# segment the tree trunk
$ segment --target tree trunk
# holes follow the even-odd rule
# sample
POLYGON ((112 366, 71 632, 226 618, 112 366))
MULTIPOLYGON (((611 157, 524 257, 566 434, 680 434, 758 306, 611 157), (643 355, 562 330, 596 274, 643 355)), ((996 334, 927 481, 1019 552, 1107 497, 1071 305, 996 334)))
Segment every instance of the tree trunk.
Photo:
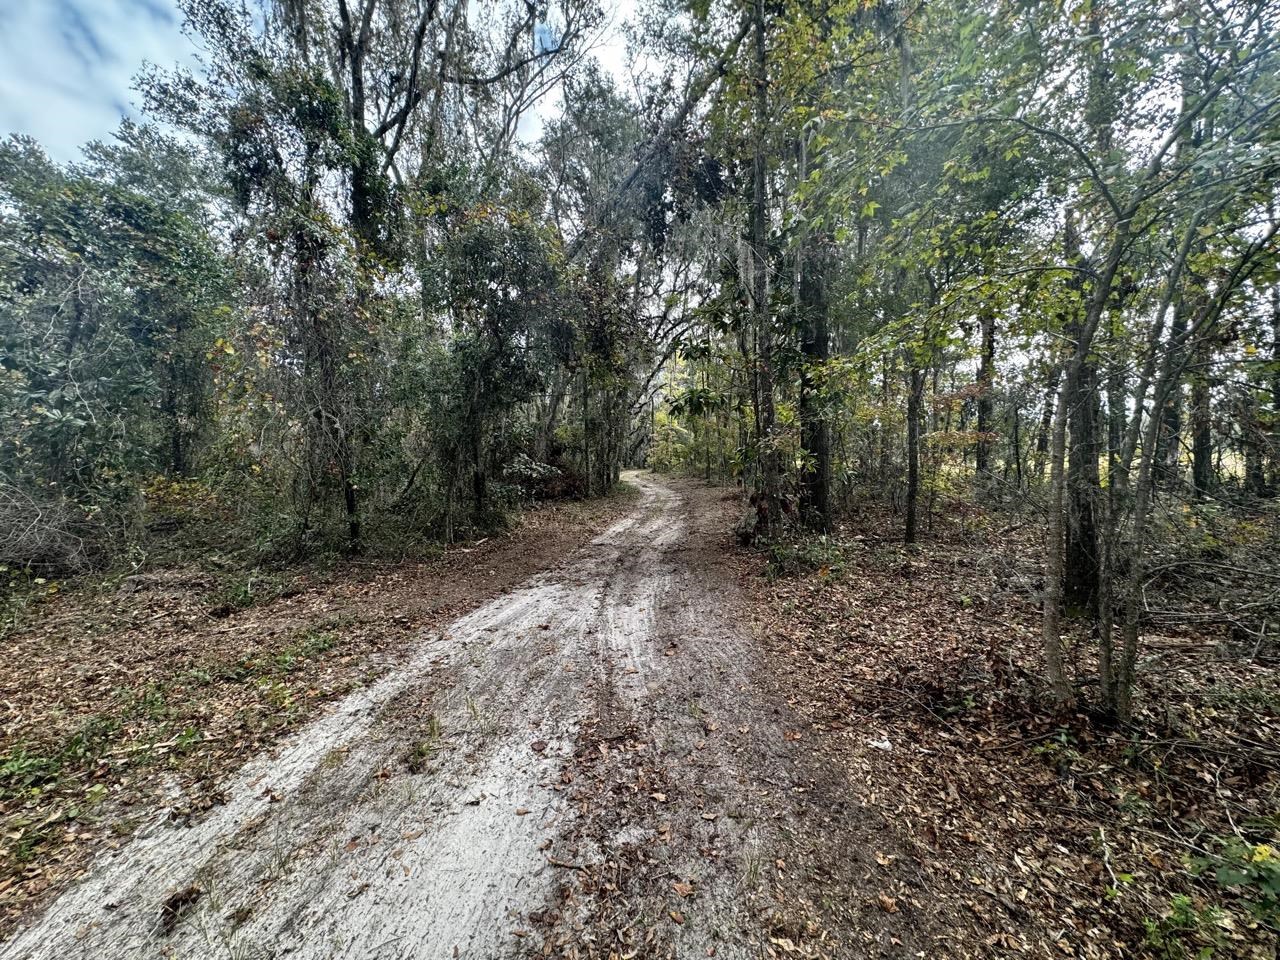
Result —
MULTIPOLYGON (((1079 348, 1091 319, 1093 330, 1097 330, 1097 319, 1079 316, 1069 326, 1071 336, 1077 340, 1077 352, 1068 369, 1060 402, 1065 403, 1070 435, 1070 447, 1066 480, 1067 520, 1063 597, 1067 610, 1077 615, 1096 616, 1099 569, 1096 505, 1100 497, 1097 370, 1087 351, 1079 348)), ((1065 255, 1068 263, 1077 263, 1081 258, 1079 240, 1072 217, 1068 215, 1066 223, 1065 255)))
POLYGON ((828 306, 826 290, 827 256, 824 237, 809 237, 802 250, 799 289, 802 328, 801 349, 804 359, 800 381, 799 407, 802 447, 806 455, 801 478, 801 516, 811 528, 824 532, 829 531, 831 519, 830 496, 831 460, 830 427, 813 374, 815 368, 820 368, 829 355, 828 306))
POLYGON ((1064 534, 1066 428, 1067 424, 1066 399, 1069 389, 1065 380, 1058 395, 1050 431, 1048 517, 1046 529, 1046 552, 1042 630, 1042 642, 1046 665, 1046 675, 1054 700, 1060 705, 1067 705, 1072 699, 1070 687, 1066 679, 1061 632, 1061 619, 1063 592, 1063 558, 1064 534))
MULTIPOLYGON (((1182 430, 1183 426, 1182 417, 1183 398, 1181 387, 1174 387, 1160 412, 1161 424, 1157 436, 1155 457, 1153 463, 1153 482, 1166 489, 1175 489, 1180 483, 1181 472, 1182 430)), ((1172 343, 1178 343, 1186 330, 1188 306, 1182 296, 1174 304, 1170 334, 1172 343)))
POLYGON ((1096 616, 1099 574, 1097 507, 1100 490, 1098 424, 1098 404, 1096 370, 1092 364, 1084 364, 1077 377, 1069 378, 1068 414, 1070 429, 1070 448, 1067 477, 1068 522, 1066 544, 1064 599, 1067 609, 1077 615, 1096 616))
POLYGON ((1022 450, 1021 425, 1021 408, 1015 405, 1012 410, 1012 425, 1011 450, 1016 479, 1016 485, 1019 492, 1024 490, 1024 467, 1022 450))
POLYGON ((593 491, 592 482, 592 466, 590 446, 589 389, 587 371, 584 365, 582 376, 581 400, 582 406, 582 450, 583 476, 585 487, 585 496, 590 497, 593 491))
MULTIPOLYGON (((1062 381, 1053 417, 1049 450, 1050 482, 1047 508, 1045 581, 1042 626, 1042 639, 1046 663, 1046 674, 1054 700, 1061 706, 1068 706, 1074 699, 1065 673, 1061 635, 1061 622, 1064 584, 1063 551, 1065 526, 1066 472, 1066 440, 1069 404, 1067 398, 1079 392, 1078 383, 1090 352, 1095 334, 1108 305, 1129 235, 1133 212, 1126 210, 1116 223, 1096 283, 1090 290, 1081 321, 1075 325, 1075 345, 1061 376, 1062 381)), ((1070 232, 1071 215, 1069 211, 1068 222, 1070 232)), ((1068 251, 1074 245, 1068 240, 1068 251)), ((1093 461, 1096 472, 1096 456, 1093 461)))
POLYGON ((1265 456, 1266 434, 1260 421, 1257 391, 1260 387, 1255 384, 1255 378, 1246 371, 1244 388, 1239 407, 1239 429, 1244 459, 1244 489, 1254 497, 1263 497, 1267 495, 1265 456))
POLYGON ((773 337, 769 312, 769 279, 767 187, 767 134, 769 118, 765 23, 765 0, 754 0, 752 10, 754 49, 752 81, 754 85, 753 124, 752 189, 750 224, 752 279, 751 302, 753 326, 757 336, 757 352, 759 420, 758 453, 760 472, 757 494, 757 533, 769 536, 776 530, 780 517, 780 469, 774 436, 776 420, 772 347, 773 337))
POLYGON ((487 476, 484 468, 483 439, 480 433, 476 432, 473 436, 472 441, 473 446, 472 453, 473 469, 472 474, 472 484, 474 511, 477 522, 482 525, 486 522, 487 506, 487 476))
POLYGON ((982 346, 977 381, 978 394, 977 401, 977 425, 978 439, 975 451, 975 469, 978 491, 981 496, 989 493, 991 485, 991 457, 992 443, 989 437, 992 431, 994 416, 994 394, 995 314, 990 308, 984 308, 980 316, 982 346))
POLYGON ((1059 392, 1061 377, 1061 369, 1057 366, 1051 371, 1042 406, 1040 419, 1035 442, 1034 472, 1038 481, 1043 477, 1045 464, 1049 457, 1051 442, 1053 421, 1059 392))
POLYGON ((1196 352, 1195 373, 1191 385, 1192 479, 1194 490, 1197 496, 1207 496, 1213 487, 1214 469, 1212 460, 1211 401, 1209 376, 1210 350, 1207 340, 1203 340, 1196 352))
MULTIPOLYGON (((1271 390, 1272 420, 1270 438, 1270 486, 1272 491, 1280 491, 1280 284, 1273 283, 1270 288, 1272 341, 1271 354, 1272 365, 1271 390)), ((1276 219, 1273 211, 1272 220, 1276 219)))
MULTIPOLYGON (((1119 655, 1110 666, 1110 676, 1104 674, 1104 702, 1119 721, 1127 722, 1132 713, 1132 693, 1138 652, 1142 589, 1144 578, 1145 541, 1151 504, 1153 497, 1158 434, 1161 427, 1159 414, 1150 417, 1143 432, 1143 441, 1134 490, 1134 501, 1127 588, 1124 595, 1123 640, 1119 655)), ((1177 341, 1172 341, 1173 345, 1167 352, 1153 391, 1153 408, 1158 411, 1163 409, 1171 393, 1179 389, 1182 369, 1185 365, 1184 356, 1177 341)), ((1139 397, 1138 418, 1141 414, 1143 397, 1139 397)))
POLYGON ((916 544, 918 523, 917 515, 920 481, 920 424, 922 403, 926 372, 919 367, 913 367, 910 371, 907 417, 907 473, 906 516, 904 540, 908 544, 916 544))
POLYGON ((170 475, 174 477, 185 477, 188 471, 186 448, 183 435, 179 381, 179 373, 176 361, 171 357, 167 365, 168 382, 165 389, 162 404, 162 408, 166 418, 169 431, 169 457, 170 475))

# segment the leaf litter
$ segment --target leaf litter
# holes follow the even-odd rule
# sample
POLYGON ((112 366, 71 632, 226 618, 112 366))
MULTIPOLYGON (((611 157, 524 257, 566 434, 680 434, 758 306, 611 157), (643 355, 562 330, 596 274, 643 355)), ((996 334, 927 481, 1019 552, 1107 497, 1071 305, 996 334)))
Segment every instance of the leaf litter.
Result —
MULTIPOLYGON (((1139 677, 1138 716, 1131 729, 1108 728, 1082 713, 1058 716, 1042 708, 1037 531, 1000 529, 1000 517, 940 517, 930 538, 915 553, 894 542, 900 519, 870 512, 834 537, 840 568, 776 574, 763 555, 741 551, 739 573, 779 691, 808 725, 794 735, 844 774, 848 790, 881 825, 883 839, 866 882, 887 884, 873 895, 880 910, 922 923, 936 939, 921 955, 932 957, 1077 957, 1186 956, 1275 957, 1276 937, 1237 897, 1188 869, 1189 859, 1212 851, 1213 838, 1248 830, 1274 833, 1280 782, 1280 690, 1275 663, 1242 656, 1226 631, 1170 626, 1144 638, 1148 669, 1139 677), (901 887, 889 879, 901 856, 915 879, 901 887)), ((1067 640, 1086 655, 1090 638, 1073 634, 1067 640)))
POLYGON ((629 495, 586 502, 549 505, 529 510, 511 533, 447 551, 438 561, 405 563, 352 563, 327 571, 301 569, 275 575, 277 583, 263 603, 227 610, 216 574, 196 569, 163 570, 100 583, 87 579, 49 598, 5 641, 6 655, 0 673, 0 937, 85 871, 101 851, 118 849, 160 810, 179 823, 197 819, 225 800, 221 785, 241 764, 307 722, 321 706, 375 681, 393 668, 420 637, 557 561, 628 510, 629 495))

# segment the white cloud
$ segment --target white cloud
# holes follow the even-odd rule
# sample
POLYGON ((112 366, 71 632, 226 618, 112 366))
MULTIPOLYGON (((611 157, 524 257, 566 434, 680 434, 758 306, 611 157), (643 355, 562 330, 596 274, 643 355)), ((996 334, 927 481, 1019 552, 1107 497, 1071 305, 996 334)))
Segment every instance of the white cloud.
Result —
MULTIPOLYGON (((168 66, 178 62, 192 64, 196 48, 181 30, 182 15, 173 0, 0 0, 0 137, 11 132, 33 135, 56 160, 78 159, 83 143, 110 136, 123 116, 139 119, 133 81, 145 62, 168 66)), ((621 26, 636 13, 636 0, 616 0, 606 4, 606 22, 594 37, 593 53, 624 91, 632 87, 627 44, 621 26)), ((560 112, 562 91, 557 90, 523 119, 520 132, 527 142, 536 139, 545 118, 560 112)))
MULTIPOLYGON (((591 55, 623 91, 630 91, 632 85, 624 27, 635 14, 637 0, 614 0, 604 4, 605 19, 598 29, 586 38, 591 55)), ((522 117, 518 133, 526 146, 538 141, 547 120, 562 113, 564 106, 564 88, 558 85, 522 117)))
POLYGON ((138 117, 131 82, 146 60, 165 66, 190 61, 195 49, 181 31, 181 14, 170 0, 0 0, 5 29, 0 30, 0 133, 26 133, 39 140, 56 160, 75 159, 83 143, 110 135, 123 116, 138 117))

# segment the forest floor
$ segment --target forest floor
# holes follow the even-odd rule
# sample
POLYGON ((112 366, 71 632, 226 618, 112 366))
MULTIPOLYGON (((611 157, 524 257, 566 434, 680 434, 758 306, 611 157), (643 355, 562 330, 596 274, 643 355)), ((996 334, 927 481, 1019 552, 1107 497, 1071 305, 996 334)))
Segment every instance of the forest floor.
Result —
POLYGON ((0 643, 0 918, 0 937, 85 871, 95 857, 118 849, 155 818, 178 824, 191 822, 226 800, 226 776, 336 702, 400 667, 420 639, 566 557, 633 507, 638 491, 625 487, 610 498, 532 508, 512 532, 456 546, 432 562, 347 562, 330 569, 223 571, 208 564, 64 584, 29 607, 0 643))
MULTIPOLYGON (((900 956, 918 937, 913 923, 866 883, 877 862, 907 863, 861 811, 843 776, 811 751, 795 714, 760 684, 766 675, 755 640, 739 622, 730 521, 737 511, 735 494, 639 475, 641 495, 626 515, 580 549, 446 625, 390 631, 378 658, 402 647, 391 668, 329 704, 271 748, 242 734, 238 750, 249 761, 230 776, 171 780, 172 799, 139 799, 115 849, 98 849, 91 870, 23 923, 0 951, 3 958, 221 957, 688 956, 757 957, 765 950, 833 955, 840 945, 814 918, 825 909, 807 899, 807 890, 839 892, 830 905, 869 955, 900 956), (828 885, 807 886, 816 870, 828 885)), ((306 626, 281 624, 288 602, 307 596, 330 617, 329 598, 356 588, 333 585, 264 605, 236 632, 240 646, 268 628, 295 636, 306 626)), ((48 670, 97 674, 134 647, 123 643, 109 650, 81 649, 94 668, 66 661, 48 670)), ((393 591, 374 577, 367 608, 392 613, 414 593, 415 581, 393 591)), ((60 851, 94 829, 64 818, 45 851, 60 851)), ((350 679, 351 673, 318 646, 314 657, 350 679)), ((28 660, 55 656, 53 640, 24 654, 28 660)), ((57 862, 46 852, 27 861, 42 870, 57 862)), ((344 638, 353 627, 337 623, 324 628, 344 638)), ((173 651, 138 651, 135 663, 173 651)), ((321 681, 298 683, 298 700, 321 681)), ((28 638, 50 633, 52 616, 28 638)), ((162 620, 177 605, 158 601, 162 620)))
MULTIPOLYGON (((1039 525, 962 505, 938 516, 916 551, 900 543, 901 518, 872 510, 829 537, 779 545, 768 556, 743 554, 740 568, 765 658, 813 749, 845 774, 853 794, 911 861, 907 880, 882 879, 893 910, 935 939, 923 955, 931 957, 1275 958, 1280 902, 1280 662, 1276 648, 1234 637, 1211 602, 1236 587, 1249 562, 1182 562, 1183 575, 1150 584, 1144 601, 1168 620, 1144 631, 1134 723, 1118 729, 1082 712, 1065 715, 1045 710, 1038 597, 1043 579, 1039 525), (1231 585, 1215 583, 1218 569, 1230 571, 1231 585)), ((1090 670, 1091 641, 1077 629, 1067 638, 1074 663, 1090 670)), ((1089 674, 1073 679, 1087 697, 1089 674)))
POLYGON ((731 530, 743 507, 736 492, 642 474, 630 478, 638 496, 534 512, 517 532, 433 564, 346 569, 277 588, 257 606, 215 605, 191 573, 150 576, 95 595, 57 597, 7 643, 0 681, 6 740, 2 898, 9 938, 0 958, 264 957, 1074 957, 1274 955, 1275 943, 1237 903, 1190 876, 1181 855, 1241 821, 1275 812, 1276 672, 1197 635, 1158 637, 1164 710, 1123 735, 1099 733, 1084 717, 1048 717, 1037 709, 1033 550, 989 520, 942 521, 918 554, 875 534, 886 518, 871 517, 837 539, 776 548, 771 557, 736 547, 731 530))

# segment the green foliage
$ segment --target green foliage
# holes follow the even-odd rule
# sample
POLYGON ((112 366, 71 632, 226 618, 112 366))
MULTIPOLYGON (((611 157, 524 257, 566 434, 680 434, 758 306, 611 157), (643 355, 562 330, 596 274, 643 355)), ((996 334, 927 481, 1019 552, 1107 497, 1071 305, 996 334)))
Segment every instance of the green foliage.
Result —
POLYGON ((687 472, 691 465, 696 463, 697 452, 693 447, 693 433, 674 419, 665 411, 660 411, 656 414, 650 441, 647 460, 650 467, 657 470, 667 472, 687 472))
POLYGON ((269 602, 282 596, 289 589, 289 582, 287 578, 279 574, 254 568, 249 570, 232 572, 223 576, 217 595, 220 602, 215 608, 225 613, 269 602))
POLYGON ((843 569, 843 551, 840 545, 825 535, 794 540, 781 540, 769 544, 766 552, 770 576, 775 577, 805 575, 816 572, 823 577, 838 575, 843 569))
POLYGON ((312 629, 305 632, 296 643, 275 654, 273 658, 273 665, 276 671, 283 674, 290 673, 298 667, 301 661, 317 658, 337 645, 341 638, 335 631, 316 630, 312 629))
POLYGON ((1213 855, 1191 858, 1192 873, 1210 876, 1222 887, 1240 897, 1255 916, 1273 930, 1280 932, 1280 852, 1273 843, 1250 843, 1234 835, 1219 841, 1217 850, 1213 855))
POLYGON ((91 559, 95 539, 128 537, 137 519, 136 493, 140 478, 166 469, 183 472, 193 464, 193 447, 207 426, 209 377, 200 360, 225 287, 221 262, 195 210, 163 200, 158 182, 173 183, 180 169, 196 179, 188 151, 154 134, 125 125, 116 146, 90 148, 91 164, 63 169, 51 163, 32 141, 10 137, 0 148, 0 234, 0 308, 7 319, 0 337, 0 418, 10 425, 0 440, 0 488, 5 501, 0 520, 4 558, 22 564, 72 568, 91 559))
POLYGON ((80 766, 97 759, 111 742, 121 726, 120 718, 96 714, 82 722, 62 744, 36 754, 25 744, 18 744, 0 757, 0 797, 21 796, 24 792, 48 790, 62 778, 64 768, 80 766))
POLYGON ((61 765, 55 758, 30 754, 24 746, 17 746, 7 753, 0 761, 0 782, 5 793, 14 793, 49 781, 56 777, 61 765))
POLYGON ((1189 896, 1177 895, 1172 898, 1169 913, 1157 919, 1144 919, 1144 944, 1162 960, 1209 960, 1224 940, 1216 925, 1221 913, 1214 907, 1197 907, 1189 896))

